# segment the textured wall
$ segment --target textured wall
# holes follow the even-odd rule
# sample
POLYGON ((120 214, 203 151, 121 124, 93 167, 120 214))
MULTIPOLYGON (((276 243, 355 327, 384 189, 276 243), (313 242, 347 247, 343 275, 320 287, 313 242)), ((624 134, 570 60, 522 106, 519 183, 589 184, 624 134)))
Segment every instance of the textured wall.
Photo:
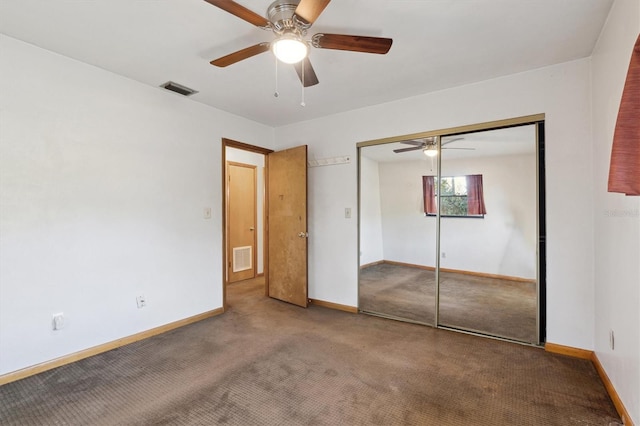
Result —
POLYGON ((0 254, 0 375, 220 307, 222 303, 221 142, 222 136, 257 144, 271 141, 271 129, 93 67, 1 35, 0 40, 0 109, 2 116, 0 131, 1 246, 0 254), (52 314, 61 312, 67 317, 64 329, 52 332, 52 314), (144 294, 148 307, 136 308, 136 295, 144 294), (212 207, 212 219, 203 219, 203 208, 212 207))

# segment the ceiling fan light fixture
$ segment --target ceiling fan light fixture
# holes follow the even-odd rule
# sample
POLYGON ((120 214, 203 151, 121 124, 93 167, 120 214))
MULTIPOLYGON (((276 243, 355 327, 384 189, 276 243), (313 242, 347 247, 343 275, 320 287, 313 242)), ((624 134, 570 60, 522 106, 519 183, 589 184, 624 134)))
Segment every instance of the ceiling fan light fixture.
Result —
POLYGON ((438 152, 436 147, 435 146, 431 146, 424 149, 423 152, 427 157, 433 157, 437 156, 438 152))
POLYGON ((288 64, 294 64, 303 60, 308 54, 308 46, 301 38, 294 34, 290 33, 284 34, 272 43, 272 50, 277 59, 288 64))

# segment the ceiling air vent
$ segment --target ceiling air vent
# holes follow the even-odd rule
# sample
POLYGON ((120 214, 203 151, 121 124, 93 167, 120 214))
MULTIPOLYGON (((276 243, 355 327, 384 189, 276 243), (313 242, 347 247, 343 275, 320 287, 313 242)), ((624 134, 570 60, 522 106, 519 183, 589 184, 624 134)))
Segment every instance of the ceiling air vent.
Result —
POLYGON ((190 96, 199 92, 184 86, 170 81, 165 83, 160 86, 168 90, 175 92, 184 96, 190 96))

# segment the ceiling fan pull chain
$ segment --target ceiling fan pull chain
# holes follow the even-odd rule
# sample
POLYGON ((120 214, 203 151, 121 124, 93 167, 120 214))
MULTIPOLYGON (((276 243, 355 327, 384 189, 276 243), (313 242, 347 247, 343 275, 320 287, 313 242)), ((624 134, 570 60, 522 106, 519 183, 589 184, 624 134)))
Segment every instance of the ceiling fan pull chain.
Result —
POLYGON ((305 66, 304 59, 301 64, 302 70, 301 69, 302 78, 301 93, 301 104, 299 104, 303 107, 307 106, 306 105, 304 97, 304 92, 305 86, 304 81, 305 83, 305 66))
POLYGON ((279 59, 275 58, 275 88, 274 97, 279 97, 278 86, 278 60, 279 59))

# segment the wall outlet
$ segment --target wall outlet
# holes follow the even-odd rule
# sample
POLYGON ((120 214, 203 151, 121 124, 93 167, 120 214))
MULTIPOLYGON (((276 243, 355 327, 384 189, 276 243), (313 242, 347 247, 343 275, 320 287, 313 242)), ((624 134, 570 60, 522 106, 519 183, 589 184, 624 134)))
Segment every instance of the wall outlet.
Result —
POLYGON ((63 313, 56 313, 58 314, 53 314, 52 323, 52 329, 55 331, 62 329, 64 326, 65 321, 63 313))
POLYGON ((609 335, 609 341, 610 349, 613 350, 614 350, 615 346, 615 340, 614 331, 612 330, 610 330, 609 335))
POLYGON ((136 300, 137 306, 139 309, 145 307, 146 305, 146 299, 144 295, 140 295, 136 297, 136 300))

